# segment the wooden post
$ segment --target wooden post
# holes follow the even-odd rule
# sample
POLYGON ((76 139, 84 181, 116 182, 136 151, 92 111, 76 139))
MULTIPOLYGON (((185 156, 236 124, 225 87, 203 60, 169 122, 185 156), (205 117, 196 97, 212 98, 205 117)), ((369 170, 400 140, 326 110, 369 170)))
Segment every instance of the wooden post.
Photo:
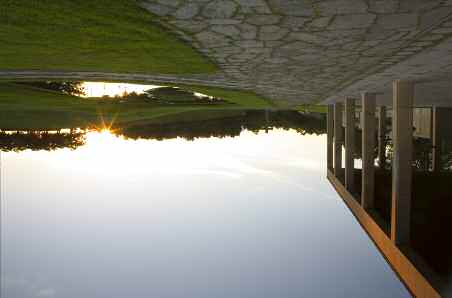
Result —
POLYGON ((345 101, 346 123, 345 136, 345 187, 350 193, 354 193, 354 150, 355 128, 355 104, 354 99, 350 98, 346 98, 345 101))
POLYGON ((342 103, 335 103, 334 106, 334 174, 338 178, 342 176, 342 149, 343 141, 342 118, 342 103))
POLYGON ((413 126, 413 109, 412 111, 414 92, 414 85, 412 82, 396 80, 393 84, 393 122, 392 126, 393 134, 393 142, 394 146, 393 151, 392 186, 391 234, 392 241, 397 245, 407 245, 410 241, 410 230, 412 182, 413 126))
POLYGON ((375 116, 376 104, 376 95, 371 93, 363 93, 362 96, 362 181, 361 204, 364 209, 370 209, 374 207, 375 174, 374 161, 375 136, 376 122, 375 116))
POLYGON ((384 166, 386 162, 386 107, 384 106, 380 106, 378 112, 378 160, 380 168, 384 168, 384 166))
POLYGON ((334 128, 334 106, 332 105, 328 105, 327 120, 327 166, 329 170, 333 170, 333 148, 334 128))
POLYGON ((267 133, 269 132, 270 120, 270 113, 269 109, 265 109, 265 119, 266 123, 265 128, 265 132, 267 133))
POLYGON ((432 141, 433 145, 432 156, 432 170, 433 172, 437 172, 441 171, 441 145, 440 128, 441 108, 435 107, 433 107, 432 128, 432 141))

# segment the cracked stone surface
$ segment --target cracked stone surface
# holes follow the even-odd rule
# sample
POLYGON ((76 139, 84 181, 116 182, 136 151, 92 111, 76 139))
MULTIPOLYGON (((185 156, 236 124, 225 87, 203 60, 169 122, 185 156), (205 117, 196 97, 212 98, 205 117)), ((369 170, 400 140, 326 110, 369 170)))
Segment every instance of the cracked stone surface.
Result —
MULTIPOLYGON (((177 79, 193 79, 206 84, 252 90, 277 102, 296 104, 307 102, 319 102, 353 89, 356 84, 394 67, 441 44, 448 44, 451 48, 447 55, 452 54, 452 44, 447 42, 452 33, 452 0, 333 0, 316 1, 310 0, 142 0, 142 7, 155 15, 164 26, 177 33, 182 40, 189 43, 202 54, 219 66, 220 71, 213 75, 195 75, 177 79)), ((416 69, 411 66, 410 71, 423 74, 426 78, 432 70, 423 63, 416 69)), ((410 72, 400 75, 411 76, 410 72)))

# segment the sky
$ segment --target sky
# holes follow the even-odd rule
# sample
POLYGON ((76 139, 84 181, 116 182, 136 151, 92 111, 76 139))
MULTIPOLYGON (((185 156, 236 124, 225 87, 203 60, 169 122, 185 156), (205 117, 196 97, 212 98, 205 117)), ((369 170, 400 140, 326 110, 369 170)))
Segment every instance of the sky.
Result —
POLYGON ((239 137, 197 139, 193 141, 181 139, 163 140, 128 140, 105 131, 88 133, 86 144, 76 150, 2 152, 1 161, 1 258, 2 298, 57 297, 77 298, 82 297, 194 297, 198 298, 225 297, 411 297, 326 179, 326 136, 301 135, 292 130, 276 129, 256 134, 245 130, 239 137))

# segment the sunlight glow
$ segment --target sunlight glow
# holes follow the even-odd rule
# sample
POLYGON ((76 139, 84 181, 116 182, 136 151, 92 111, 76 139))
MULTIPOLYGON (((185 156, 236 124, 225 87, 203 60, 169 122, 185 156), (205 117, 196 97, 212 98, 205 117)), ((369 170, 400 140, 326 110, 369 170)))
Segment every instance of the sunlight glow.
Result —
POLYGON ((126 93, 126 94, 134 92, 140 94, 147 90, 157 88, 162 86, 154 85, 144 85, 140 84, 120 83, 98 82, 83 82, 82 86, 84 89, 85 94, 83 97, 89 98, 90 97, 99 97, 108 96, 112 97, 117 96, 121 96, 126 93))
MULTIPOLYGON (((138 94, 142 94, 146 90, 158 88, 165 86, 159 85, 149 85, 126 83, 121 83, 99 82, 83 82, 81 86, 83 89, 85 94, 81 97, 88 98, 98 98, 106 96, 110 97, 121 96, 134 92, 138 94)), ((214 97, 198 92, 194 92, 195 95, 199 97, 207 97, 212 98, 214 97)))
MULTIPOLYGON (((23 151, 21 156, 30 158, 34 160, 47 161, 57 168, 70 168, 75 172, 90 172, 94 176, 114 176, 119 172, 129 179, 138 175, 154 175, 158 173, 179 178, 209 175, 235 179, 250 175, 255 176, 265 176, 269 178, 286 181, 288 177, 281 176, 281 169, 291 168, 296 169, 303 168, 310 171, 318 171, 324 168, 317 162, 322 151, 324 140, 323 136, 300 136, 296 131, 292 130, 287 131, 280 129, 271 130, 268 134, 262 131, 257 134, 250 131, 243 131, 239 137, 213 138, 201 138, 190 141, 180 138, 161 141, 141 139, 133 140, 116 134, 107 128, 97 131, 90 131, 86 133, 86 143, 75 150, 65 149, 59 149, 51 152, 41 151, 23 151), (299 154, 302 147, 303 155, 299 154)), ((7 152, 8 157, 17 153, 7 152)), ((289 183, 299 184, 296 180, 289 183)))

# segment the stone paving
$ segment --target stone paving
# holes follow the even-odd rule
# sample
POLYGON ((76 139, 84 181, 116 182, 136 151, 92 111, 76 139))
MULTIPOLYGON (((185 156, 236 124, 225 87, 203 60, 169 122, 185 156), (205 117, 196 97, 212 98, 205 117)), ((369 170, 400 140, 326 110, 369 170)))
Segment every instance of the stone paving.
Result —
POLYGON ((409 58, 438 45, 452 35, 452 0, 262 0, 142 0, 141 6, 159 17, 159 22, 179 34, 180 38, 187 42, 220 67, 221 71, 213 76, 198 75, 191 78, 213 84, 253 90, 278 102, 297 104, 305 102, 319 102, 337 94, 363 79, 391 68, 409 58))
POLYGON ((392 104, 392 85, 393 81, 401 78, 415 82, 415 99, 414 103, 418 106, 428 106, 432 105, 441 106, 452 106, 452 36, 441 43, 388 68, 381 69, 377 72, 363 78, 327 98, 323 103, 332 103, 343 100, 346 96, 359 99, 363 91, 376 93, 377 99, 377 104, 391 106, 392 104))

